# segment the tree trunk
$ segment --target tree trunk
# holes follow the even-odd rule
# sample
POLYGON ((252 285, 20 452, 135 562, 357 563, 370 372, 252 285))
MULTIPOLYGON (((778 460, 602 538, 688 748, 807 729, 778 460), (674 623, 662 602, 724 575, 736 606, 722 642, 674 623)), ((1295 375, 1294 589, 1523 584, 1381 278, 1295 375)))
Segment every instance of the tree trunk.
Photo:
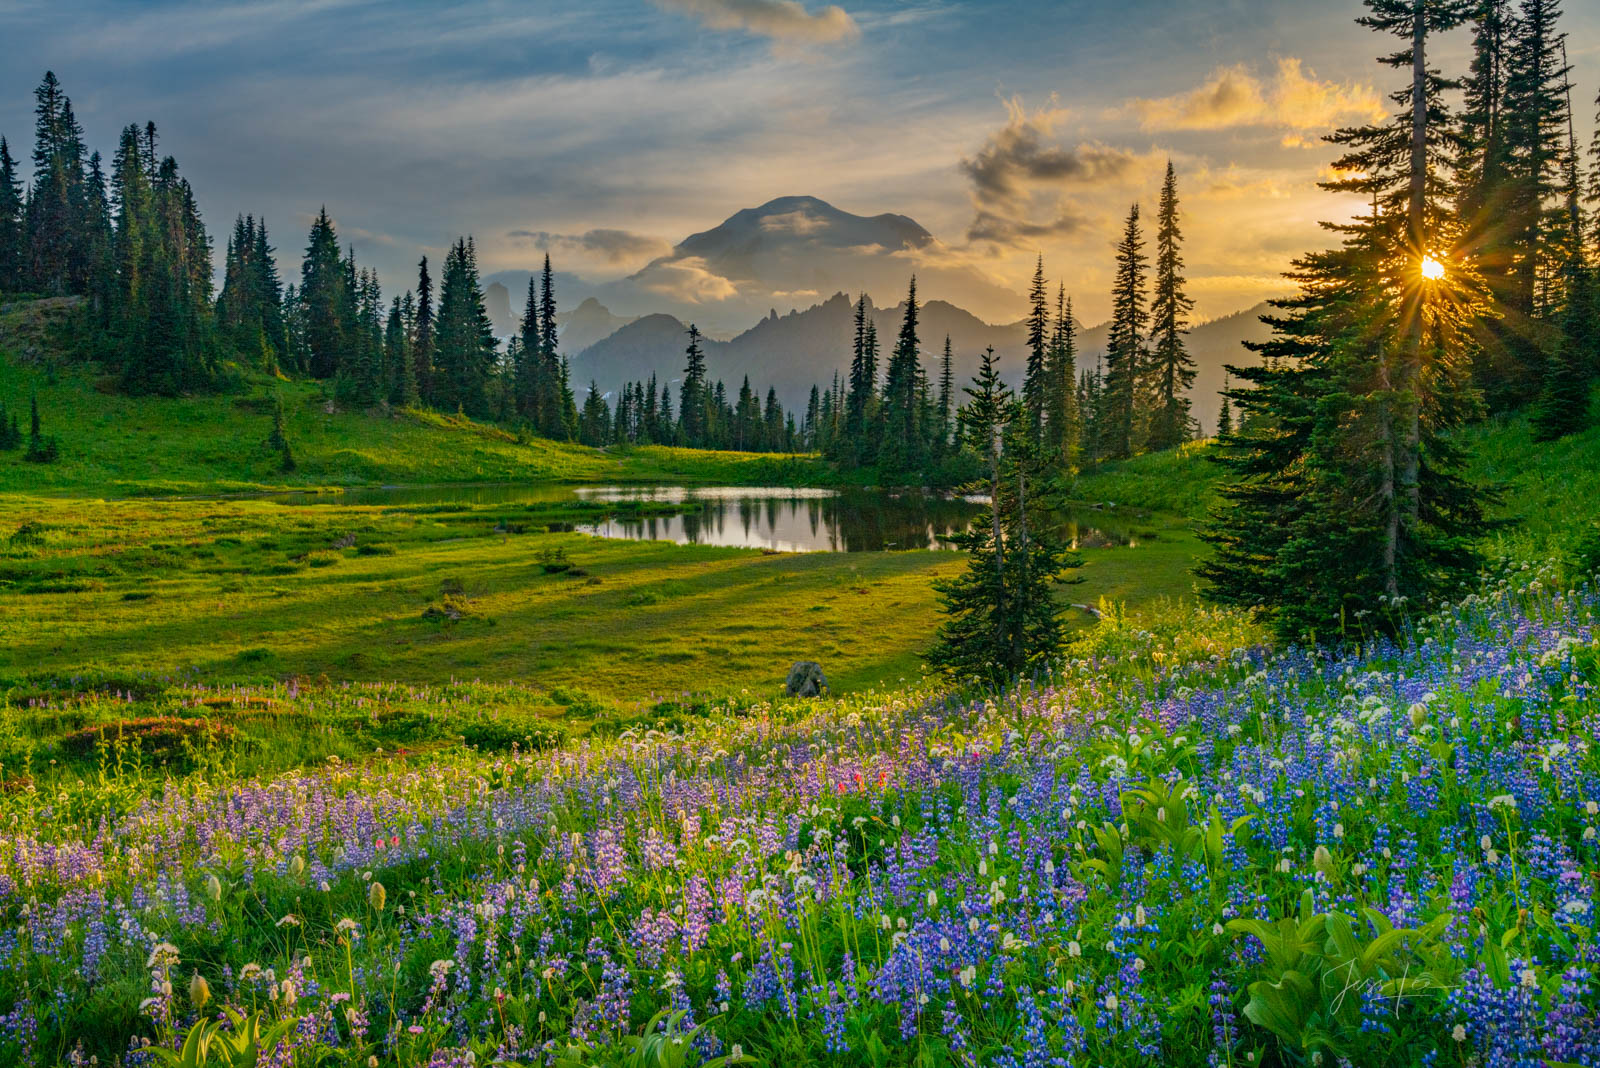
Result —
POLYGON ((1404 398, 1403 412, 1404 432, 1399 473, 1403 515, 1400 529, 1394 531, 1396 542, 1402 533, 1410 533, 1420 521, 1420 419, 1422 383, 1423 309, 1427 299, 1429 282, 1420 277, 1421 259, 1429 253, 1426 211, 1427 152, 1426 37, 1425 0, 1414 0, 1412 124, 1408 223, 1419 277, 1414 280, 1419 297, 1411 319, 1399 384, 1404 398))

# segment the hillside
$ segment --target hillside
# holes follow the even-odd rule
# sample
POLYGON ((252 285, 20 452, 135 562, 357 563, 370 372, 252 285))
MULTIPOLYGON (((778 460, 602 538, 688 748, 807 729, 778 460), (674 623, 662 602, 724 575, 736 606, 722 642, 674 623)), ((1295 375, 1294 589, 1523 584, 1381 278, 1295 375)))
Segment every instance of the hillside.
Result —
POLYGON ((654 447, 616 453, 535 438, 520 439, 496 427, 424 410, 365 413, 341 411, 332 403, 325 383, 247 378, 242 391, 171 399, 125 396, 88 365, 59 361, 41 324, 39 304, 28 304, 0 313, 0 401, 25 417, 30 396, 38 396, 44 432, 60 438, 62 460, 46 465, 23 463, 19 453, 0 453, 0 492, 23 493, 69 491, 112 495, 239 492, 267 488, 307 488, 402 483, 669 480, 753 484, 807 484, 827 480, 826 468, 812 459, 743 453, 716 453, 654 447), (285 473, 264 442, 270 432, 273 396, 283 400, 296 469, 285 473))

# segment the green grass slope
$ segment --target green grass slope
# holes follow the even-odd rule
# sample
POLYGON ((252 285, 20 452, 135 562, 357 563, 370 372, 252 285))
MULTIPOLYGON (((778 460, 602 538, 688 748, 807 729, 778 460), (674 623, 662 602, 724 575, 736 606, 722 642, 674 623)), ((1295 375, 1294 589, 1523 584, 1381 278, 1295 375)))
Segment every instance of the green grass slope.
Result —
POLYGON ((61 461, 48 465, 24 464, 19 453, 0 454, 0 492, 118 495, 208 493, 400 483, 672 481, 770 485, 821 484, 831 479, 827 466, 817 458, 653 447, 603 451, 577 445, 516 436, 494 426, 427 411, 346 412, 332 404, 325 384, 252 377, 242 391, 182 398, 127 397, 93 367, 52 357, 39 303, 0 309, 0 399, 25 422, 30 395, 38 397, 44 431, 60 440, 61 461), (281 472, 277 455, 266 447, 274 396, 282 398, 297 469, 281 472))

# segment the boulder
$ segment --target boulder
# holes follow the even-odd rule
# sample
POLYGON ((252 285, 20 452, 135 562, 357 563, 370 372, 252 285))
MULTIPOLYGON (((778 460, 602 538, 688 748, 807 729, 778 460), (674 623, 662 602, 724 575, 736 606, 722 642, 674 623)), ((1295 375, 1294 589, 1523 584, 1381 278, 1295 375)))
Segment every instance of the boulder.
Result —
POLYGON ((793 664, 789 670, 786 682, 786 693, 792 697, 814 698, 822 696, 827 690, 828 683, 820 664, 812 661, 801 661, 793 664))

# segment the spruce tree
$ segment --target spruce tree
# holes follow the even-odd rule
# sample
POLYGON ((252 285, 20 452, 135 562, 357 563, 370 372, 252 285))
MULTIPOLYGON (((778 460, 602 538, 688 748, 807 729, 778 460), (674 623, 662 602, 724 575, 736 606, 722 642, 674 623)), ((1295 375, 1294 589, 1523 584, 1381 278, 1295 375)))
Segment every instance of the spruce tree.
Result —
POLYGON ((1045 455, 1049 463, 1062 465, 1070 471, 1076 468, 1079 458, 1083 428, 1083 410, 1080 404, 1076 368, 1076 331, 1071 302, 1065 295, 1064 286, 1058 288, 1055 321, 1050 344, 1048 367, 1047 409, 1045 415, 1045 455))
POLYGON ((433 403, 447 411, 456 410, 478 419, 490 416, 489 380, 498 361, 498 347, 485 306, 477 268, 474 246, 469 238, 458 238, 447 256, 441 284, 434 343, 435 395, 433 403))
POLYGON ((25 461, 33 463, 54 463, 59 457, 59 444, 54 436, 46 437, 42 432, 41 420, 36 394, 30 398, 30 430, 27 447, 23 457, 25 461))
POLYGON ((26 206, 29 288, 51 295, 83 292, 90 267, 84 258, 82 209, 84 177, 83 133, 75 118, 70 103, 53 71, 47 71, 35 94, 35 136, 32 183, 26 206))
POLYGON ((877 392, 877 346, 875 326, 869 315, 867 294, 861 293, 855 307, 852 357, 849 370, 844 431, 841 441, 846 451, 840 455, 850 467, 872 463, 876 453, 876 436, 871 432, 878 415, 879 399, 877 392))
POLYGON ((928 655, 929 664, 957 678, 1000 687, 1023 675, 1047 668, 1060 651, 1063 634, 1055 588, 1063 569, 1078 566, 1079 560, 1064 553, 1043 520, 1038 494, 1044 483, 1042 456, 1033 436, 1025 405, 1018 403, 1001 381, 992 346, 986 350, 962 411, 964 437, 980 455, 983 479, 969 489, 986 494, 989 503, 967 530, 950 540, 967 554, 967 568, 956 578, 935 583, 946 618, 928 655))
POLYGON ((546 425, 541 409, 543 395, 542 380, 545 373, 536 276, 530 275, 524 312, 520 323, 513 369, 513 390, 517 414, 538 429, 546 425))
POLYGON ((1444 0, 1370 0, 1361 24, 1401 37, 1410 46, 1381 61, 1408 71, 1411 85, 1393 96, 1404 108, 1387 124, 1340 131, 1329 139, 1347 149, 1326 189, 1359 194, 1374 205, 1369 215, 1330 228, 1345 236, 1341 247, 1296 261, 1297 298, 1275 303, 1281 314, 1266 317, 1276 336, 1258 349, 1267 358, 1262 367, 1229 369, 1254 388, 1232 390, 1244 427, 1224 442, 1221 458, 1233 475, 1222 491, 1225 505, 1204 533, 1215 553, 1200 569, 1214 599, 1259 610, 1285 640, 1326 639, 1355 634, 1357 625, 1395 627, 1407 603, 1420 604, 1455 586, 1475 570, 1474 543, 1482 527, 1484 495, 1459 475, 1461 456, 1446 434, 1476 409, 1466 378, 1475 322, 1487 313, 1486 287, 1461 251, 1461 231, 1446 201, 1455 194, 1448 180, 1455 141, 1442 98, 1451 85, 1426 66, 1427 38, 1459 24, 1465 9, 1444 0))
POLYGON ((945 337, 941 360, 936 430, 936 443, 938 455, 942 456, 951 450, 955 400, 954 395, 953 357, 951 339, 948 333, 945 337))
POLYGON ((299 292, 309 359, 308 371, 313 377, 331 379, 339 372, 342 360, 350 345, 355 298, 352 279, 340 251, 336 231, 324 205, 312 226, 302 266, 299 292))
POLYGON ((690 447, 702 448, 707 446, 707 424, 706 411, 708 404, 705 355, 701 343, 701 335, 696 325, 691 323, 688 329, 689 343, 685 350, 687 362, 680 388, 678 421, 681 443, 690 447))
POLYGON ((1113 310, 1106 357, 1107 368, 1103 390, 1101 454, 1110 459, 1122 459, 1132 456, 1138 443, 1136 434, 1140 413, 1140 387, 1145 365, 1145 333, 1149 318, 1145 289, 1146 258, 1139 218, 1139 207, 1136 203, 1130 210, 1116 254, 1116 268, 1113 291, 1113 310))
POLYGON ((1151 378, 1152 390, 1149 436, 1145 446, 1152 450, 1171 449, 1191 438, 1190 393, 1196 374, 1194 361, 1188 353, 1184 341, 1193 302, 1185 293, 1175 171, 1169 160, 1159 203, 1157 245, 1151 313, 1151 378))
POLYGON ((17 176, 16 162, 4 137, 0 135, 0 293, 17 292, 23 290, 27 267, 25 217, 25 208, 20 181, 17 176))
POLYGON ((416 294, 416 306, 411 344, 414 372, 418 394, 424 403, 434 404, 433 370, 434 328, 435 313, 432 280, 429 273, 427 256, 423 256, 418 263, 418 282, 416 294))
POLYGON ((1224 388, 1221 392, 1221 398, 1216 435, 1219 440, 1224 440, 1231 436, 1234 431, 1230 391, 1230 376, 1225 374, 1224 388))
POLYGON ((1050 326, 1047 291, 1042 258, 1040 254, 1029 290, 1029 312, 1026 320, 1028 353, 1022 390, 1022 401, 1027 413, 1030 427, 1036 440, 1042 440, 1044 429, 1044 418, 1049 390, 1048 345, 1050 326))
POLYGON ((918 329, 918 306, 915 275, 910 281, 901 327, 888 364, 882 400, 882 434, 877 459, 879 467, 888 472, 899 473, 917 470, 924 458, 920 433, 918 388, 921 375, 918 329))

